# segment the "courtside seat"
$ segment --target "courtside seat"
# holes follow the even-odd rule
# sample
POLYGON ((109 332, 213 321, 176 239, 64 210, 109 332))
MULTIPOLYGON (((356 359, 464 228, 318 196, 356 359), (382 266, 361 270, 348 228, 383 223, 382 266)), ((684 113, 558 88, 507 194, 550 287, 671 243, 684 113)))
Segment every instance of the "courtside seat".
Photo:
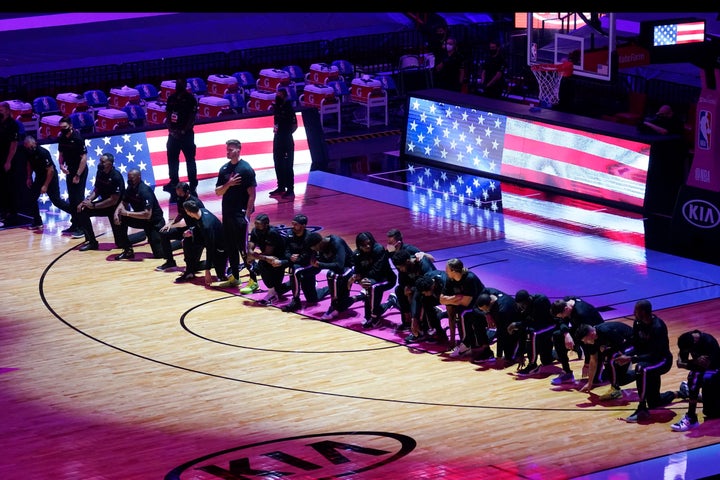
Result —
POLYGON ((127 115, 128 121, 130 128, 141 128, 147 125, 147 117, 146 110, 140 105, 133 104, 129 104, 121 108, 127 115))
POLYGON ((79 131, 82 135, 87 135, 95 133, 95 118, 92 112, 88 110, 88 111, 75 112, 69 115, 73 128, 79 131))
POLYGON ((355 73, 355 69, 353 64, 347 60, 338 60, 332 61, 331 65, 338 68, 338 73, 348 84, 356 77, 355 73))
POLYGON ((154 85, 147 83, 135 85, 135 89, 139 92, 141 101, 141 105, 146 106, 148 102, 158 101, 159 95, 159 91, 154 85))
POLYGON ((251 72, 247 71, 242 71, 231 74, 238 79, 238 86, 244 90, 245 100, 248 101, 252 92, 256 89, 256 80, 254 76, 251 72))
POLYGON ((229 113, 239 114, 244 112, 246 107, 246 102, 245 98, 244 89, 241 89, 237 92, 224 94, 223 98, 229 101, 230 104, 229 113))
POLYGON ((51 115, 58 115, 62 116, 59 106, 56 99, 51 96, 39 96, 34 99, 32 104, 33 106, 33 110, 38 116, 40 118, 51 115))
POLYGON ((303 70, 300 66, 296 65, 288 65, 281 68, 288 73, 290 78, 290 82, 294 82, 299 95, 305 87, 305 74, 303 70))
POLYGON ((207 95, 207 85, 204 79, 200 77, 191 77, 187 78, 187 82, 190 88, 190 91, 198 98, 202 97, 207 95))

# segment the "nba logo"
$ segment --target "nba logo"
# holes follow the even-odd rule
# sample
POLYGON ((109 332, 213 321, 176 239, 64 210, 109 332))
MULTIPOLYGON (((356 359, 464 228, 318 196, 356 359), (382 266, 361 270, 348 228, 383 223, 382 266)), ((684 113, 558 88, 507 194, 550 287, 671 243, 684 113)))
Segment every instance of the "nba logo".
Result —
POLYGON ((701 110, 698 117, 698 133, 697 144, 698 148, 705 150, 711 150, 712 115, 711 111, 701 110))

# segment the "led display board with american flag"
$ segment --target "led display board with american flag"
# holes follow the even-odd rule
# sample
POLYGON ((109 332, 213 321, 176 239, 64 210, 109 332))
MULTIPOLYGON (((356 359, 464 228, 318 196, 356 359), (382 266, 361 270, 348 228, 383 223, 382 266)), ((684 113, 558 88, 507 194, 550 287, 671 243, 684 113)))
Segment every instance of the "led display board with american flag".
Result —
POLYGON ((650 151, 649 144, 523 118, 502 113, 410 95, 403 153, 415 159, 424 159, 467 172, 485 174, 538 187, 550 187, 561 192, 573 193, 595 201, 605 201, 641 208, 644 203, 650 151))

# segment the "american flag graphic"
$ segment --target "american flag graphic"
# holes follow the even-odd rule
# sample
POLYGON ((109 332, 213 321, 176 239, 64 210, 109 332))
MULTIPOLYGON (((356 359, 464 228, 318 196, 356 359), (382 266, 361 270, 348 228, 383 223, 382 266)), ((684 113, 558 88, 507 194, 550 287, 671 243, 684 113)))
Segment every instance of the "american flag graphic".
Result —
MULTIPOLYGON (((199 180, 216 177, 220 168, 227 161, 225 142, 234 137, 242 142, 241 157, 250 163, 256 171, 264 169, 274 168, 272 155, 273 131, 273 116, 267 116, 239 119, 213 123, 195 125, 196 160, 199 180)), ((86 139, 88 168, 88 182, 86 186, 86 197, 92 191, 100 156, 105 152, 111 152, 115 158, 115 166, 127 180, 127 171, 137 167, 141 172, 143 181, 151 187, 162 186, 169 182, 166 151, 167 133, 166 128, 138 133, 121 133, 100 137, 86 139)), ((295 143, 295 165, 311 164, 312 160, 307 140, 307 135, 302 119, 302 115, 298 112, 298 129, 293 135, 295 143)), ((60 190, 63 198, 67 200, 68 195, 65 175, 59 171, 60 190)), ((58 167, 58 151, 56 142, 44 145, 50 152, 58 167)), ((187 180, 184 160, 181 153, 180 168, 180 180, 187 180)), ((48 207, 51 203, 46 194, 39 198, 41 208, 48 207)))
POLYGON ((501 114, 419 98, 410 97, 404 153, 415 157, 424 158, 481 173, 490 173, 523 181, 540 186, 548 186, 594 197, 643 207, 649 158, 649 145, 642 143, 511 117, 501 114))
POLYGON ((658 25, 654 27, 654 46, 660 46, 675 45, 699 42, 703 42, 705 38, 705 25, 703 21, 674 24, 658 25))

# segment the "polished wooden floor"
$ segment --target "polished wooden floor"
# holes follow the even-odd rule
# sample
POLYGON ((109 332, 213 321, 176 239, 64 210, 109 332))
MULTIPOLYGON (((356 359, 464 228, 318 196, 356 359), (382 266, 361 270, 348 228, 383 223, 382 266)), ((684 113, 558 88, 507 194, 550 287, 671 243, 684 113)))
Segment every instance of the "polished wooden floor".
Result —
MULTIPOLYGON (((68 223, 47 213, 44 232, 16 228, 0 232, 4 261, 1 283, 0 352, 2 428, 0 478, 8 480, 47 479, 121 480, 170 479, 322 478, 473 479, 658 478, 683 455, 718 443, 720 420, 708 421, 687 434, 669 431, 687 406, 681 401, 655 412, 650 422, 639 425, 621 421, 635 409, 636 393, 630 384, 621 400, 605 404, 597 400, 607 387, 599 387, 591 394, 580 393, 577 386, 551 387, 549 380, 560 370, 555 366, 532 378, 517 378, 514 367, 498 369, 413 350, 406 346, 272 307, 261 307, 241 295, 212 290, 196 284, 173 284, 174 273, 157 272, 148 245, 138 245, 136 261, 112 261, 117 251, 104 220, 95 219, 101 250, 77 252, 80 241, 59 234, 68 223), (632 463, 660 458, 660 466, 632 463), (622 476, 603 475, 619 468, 622 476)), ((327 232, 340 234, 353 246, 356 233, 369 227, 380 239, 389 227, 400 227, 409 242, 433 253, 442 261, 455 255, 465 259, 488 285, 545 287, 550 297, 593 288, 598 302, 610 304, 607 284, 623 283, 632 294, 617 301, 618 309, 604 309, 604 316, 630 322, 627 306, 648 293, 676 304, 657 312, 668 324, 672 341, 683 331, 695 326, 720 336, 718 285, 720 268, 649 252, 640 259, 612 259, 613 246, 599 259, 583 263, 576 243, 593 238, 576 232, 563 246, 537 245, 537 252, 523 236, 539 227, 529 220, 505 220, 504 229, 491 231, 458 222, 439 220, 371 195, 352 195, 349 183, 327 188, 305 171, 299 181, 308 181, 293 202, 278 202, 266 196, 273 186, 268 177, 261 178, 258 211, 268 212, 273 223, 287 223, 299 211, 327 232), (565 271, 568 265, 580 265, 577 279, 565 271)), ((674 367, 663 379, 664 388, 675 389, 686 373, 674 367)), ((696 464, 686 461, 681 478, 700 478, 696 464)), ((214 211, 220 210, 207 184, 200 192, 214 211)), ((571 362, 579 378, 580 361, 571 362)))

